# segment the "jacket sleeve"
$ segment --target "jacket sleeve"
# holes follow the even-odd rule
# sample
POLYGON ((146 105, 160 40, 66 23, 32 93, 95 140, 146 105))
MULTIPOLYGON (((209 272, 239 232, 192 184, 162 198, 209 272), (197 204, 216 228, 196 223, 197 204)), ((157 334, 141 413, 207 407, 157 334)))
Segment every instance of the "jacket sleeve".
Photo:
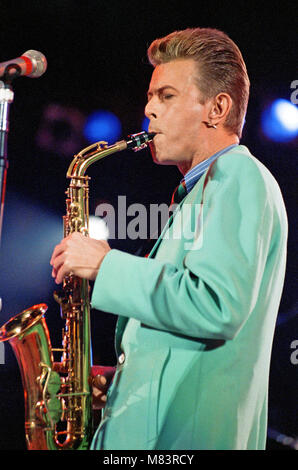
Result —
POLYGON ((183 268, 178 269, 175 265, 154 259, 142 258, 113 249, 105 256, 94 285, 92 300, 92 307, 108 312, 134 318, 151 327, 197 338, 224 339, 233 339, 252 311, 258 298, 270 246, 273 228, 273 205, 270 201, 269 189, 264 177, 255 164, 249 164, 244 167, 236 164, 233 171, 222 171, 216 189, 203 201, 203 242, 201 248, 188 251, 183 260, 183 268))

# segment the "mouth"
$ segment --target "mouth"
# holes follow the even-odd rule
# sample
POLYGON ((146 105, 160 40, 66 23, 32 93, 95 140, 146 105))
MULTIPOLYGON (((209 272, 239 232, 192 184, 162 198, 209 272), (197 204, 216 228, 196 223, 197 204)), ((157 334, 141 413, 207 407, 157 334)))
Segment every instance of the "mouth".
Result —
POLYGON ((148 131, 150 133, 155 134, 155 136, 159 134, 160 134, 162 133, 158 130, 153 129, 149 128, 148 131))

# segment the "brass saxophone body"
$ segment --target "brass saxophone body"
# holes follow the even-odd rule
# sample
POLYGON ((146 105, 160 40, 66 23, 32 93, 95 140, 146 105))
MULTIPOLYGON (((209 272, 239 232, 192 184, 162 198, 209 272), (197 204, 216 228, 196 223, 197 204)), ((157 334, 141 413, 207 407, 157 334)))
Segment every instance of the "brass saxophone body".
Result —
MULTIPOLYGON (((26 445, 29 450, 84 450, 89 448, 93 434, 92 417, 92 400, 90 379, 92 362, 89 285, 88 281, 73 275, 64 277, 61 293, 54 292, 54 297, 60 305, 61 315, 65 322, 65 327, 62 334, 62 348, 52 348, 50 337, 44 315, 47 310, 47 304, 35 305, 12 318, 0 328, 0 341, 8 341, 13 349, 20 369, 24 391, 26 445), (54 361, 54 353, 62 353, 60 362, 54 361)), ((113 153, 128 149, 139 150, 146 147, 155 135, 144 132, 130 136, 126 139, 109 146, 104 142, 98 142, 84 149, 74 156, 66 174, 71 181, 66 192, 66 214, 63 218, 64 236, 78 231, 88 237, 89 223, 88 191, 89 179, 85 172, 90 165, 113 153)))

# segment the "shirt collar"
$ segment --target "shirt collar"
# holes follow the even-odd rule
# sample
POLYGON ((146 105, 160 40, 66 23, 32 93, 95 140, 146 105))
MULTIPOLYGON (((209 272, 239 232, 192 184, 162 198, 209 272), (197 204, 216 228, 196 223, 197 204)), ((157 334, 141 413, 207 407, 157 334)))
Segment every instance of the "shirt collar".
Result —
POLYGON ((213 155, 212 156, 196 165, 196 166, 187 172, 184 177, 181 181, 180 183, 185 182, 187 193, 189 193, 193 187, 208 168, 212 162, 220 156, 227 152, 238 145, 239 144, 233 144, 217 152, 213 155))

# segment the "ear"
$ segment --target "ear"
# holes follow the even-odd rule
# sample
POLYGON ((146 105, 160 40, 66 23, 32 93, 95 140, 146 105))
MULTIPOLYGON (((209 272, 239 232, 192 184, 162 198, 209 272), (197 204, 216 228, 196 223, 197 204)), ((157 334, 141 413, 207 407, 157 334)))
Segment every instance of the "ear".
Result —
POLYGON ((212 101, 212 104, 210 108, 208 116, 210 124, 214 125, 218 125, 219 123, 223 123, 226 119, 231 109, 232 105, 232 99, 229 94, 225 93, 220 93, 214 97, 212 101))

